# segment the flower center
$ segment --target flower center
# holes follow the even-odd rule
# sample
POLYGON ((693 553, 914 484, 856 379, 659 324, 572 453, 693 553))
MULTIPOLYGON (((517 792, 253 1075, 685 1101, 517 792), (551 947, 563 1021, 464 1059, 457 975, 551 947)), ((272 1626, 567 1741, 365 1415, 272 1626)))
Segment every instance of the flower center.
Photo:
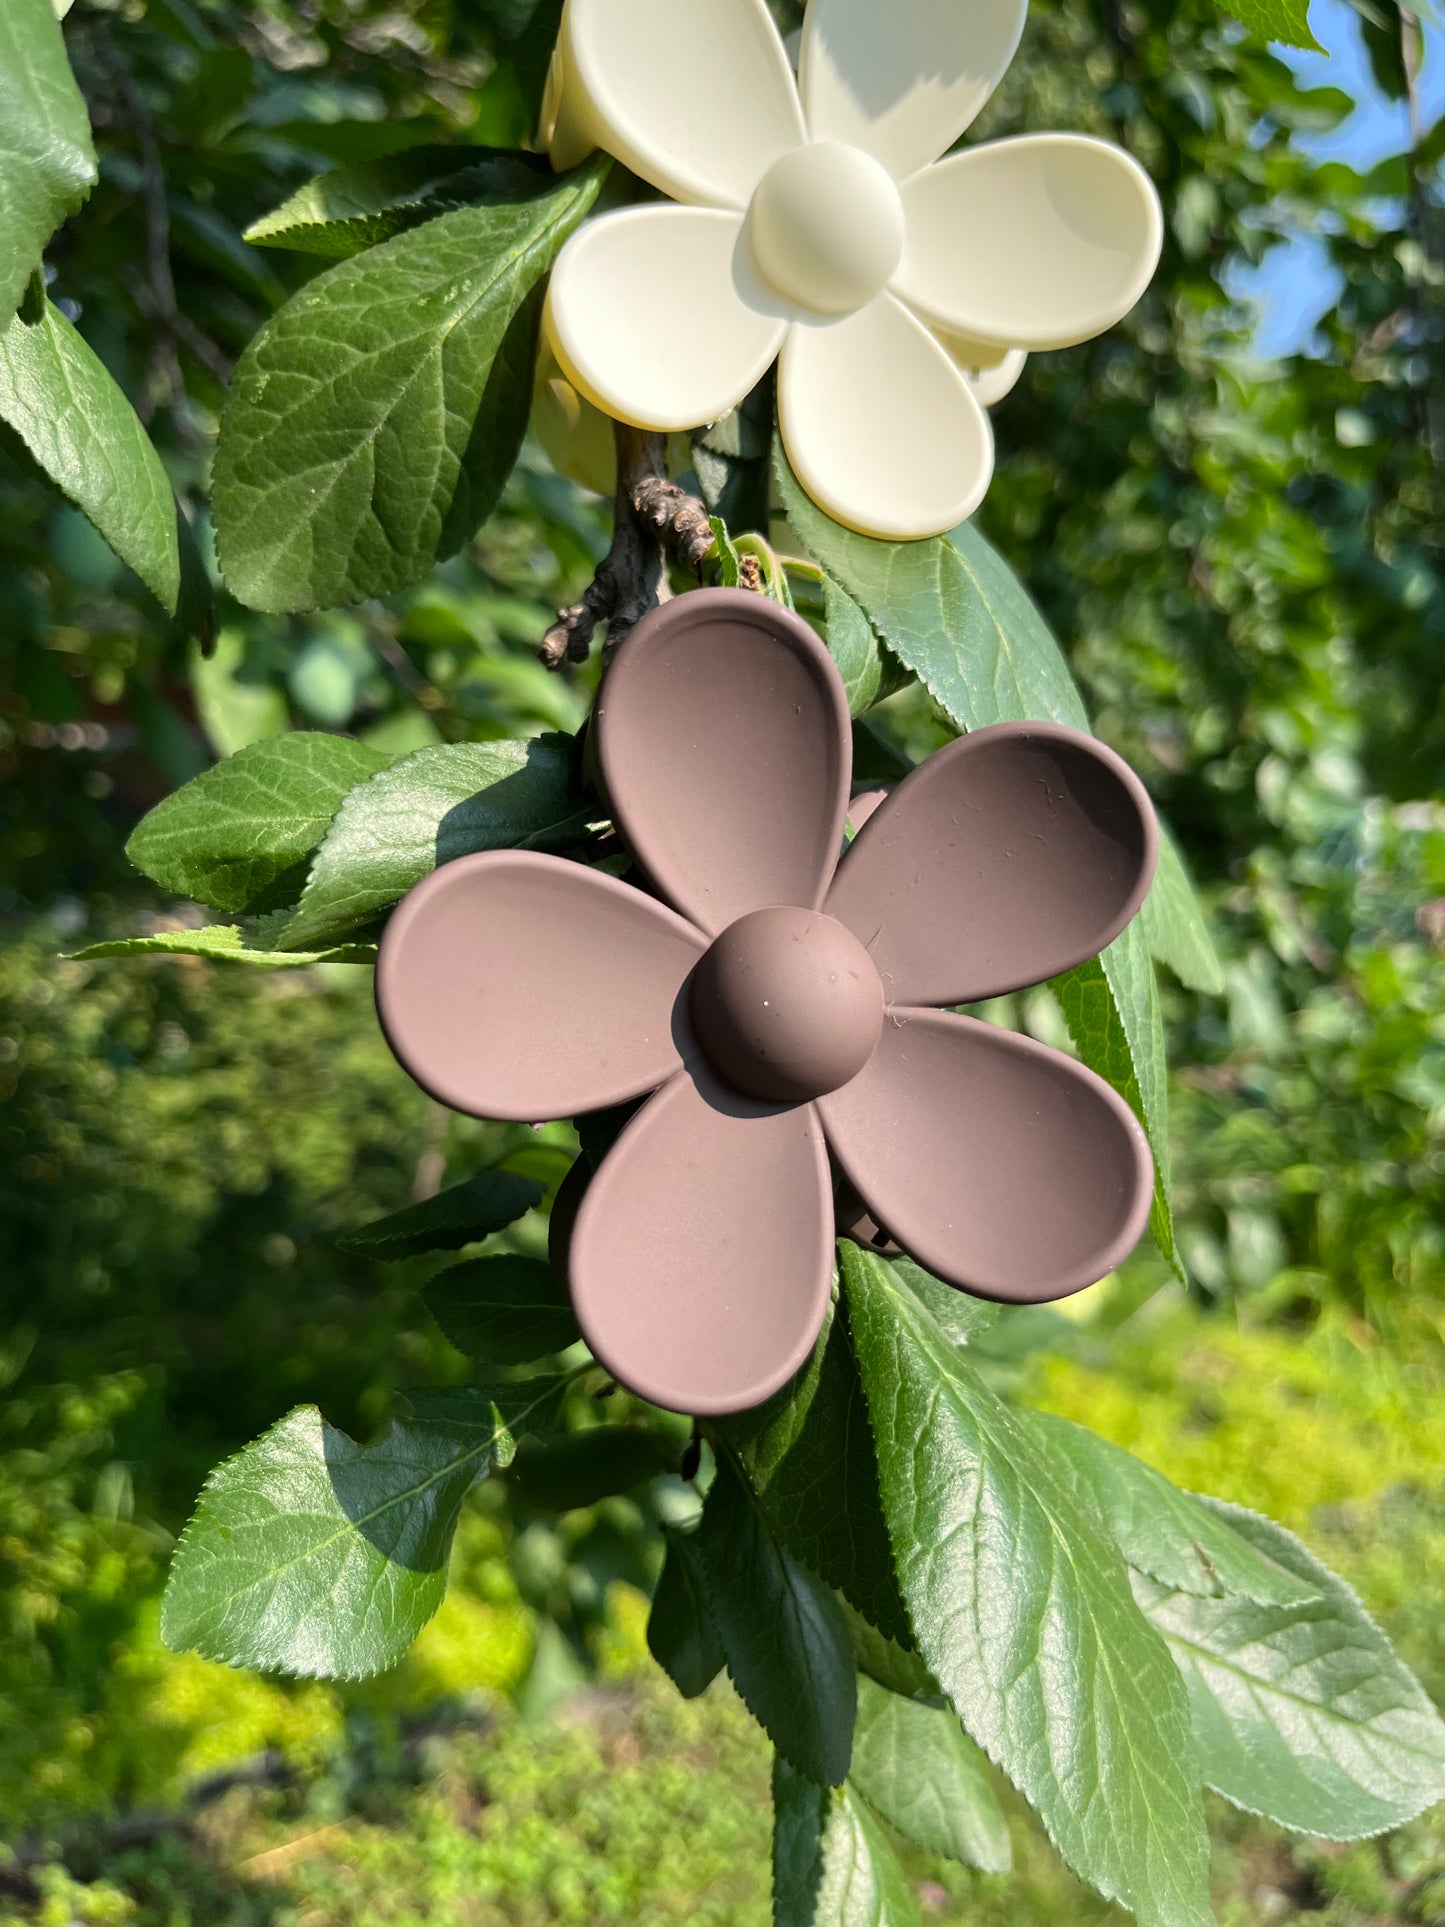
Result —
POLYGON ((888 284, 902 257, 905 227, 901 199, 893 180, 879 163, 861 150, 829 140, 796 148, 773 165, 758 185, 751 205, 749 225, 755 263, 766 281, 789 299, 820 314, 846 314, 862 306, 888 284))
POLYGON ((884 1002, 881 980, 862 943, 838 921, 819 912, 798 908, 770 908, 743 915, 715 940, 694 971, 690 992, 690 1014, 696 1035, 713 1068, 735 1089, 753 1098, 798 1102, 824 1095, 852 1079, 872 1055, 881 1030, 884 1002))

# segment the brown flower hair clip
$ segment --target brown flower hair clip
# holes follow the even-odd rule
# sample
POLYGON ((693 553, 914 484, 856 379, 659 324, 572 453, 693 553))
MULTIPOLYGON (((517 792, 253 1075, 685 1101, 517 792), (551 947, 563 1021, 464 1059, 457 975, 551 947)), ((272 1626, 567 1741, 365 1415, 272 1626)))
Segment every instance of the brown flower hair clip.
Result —
POLYGON ((1117 755, 1081 731, 1032 721, 980 729, 931 756, 876 805, 846 848, 852 745, 845 692, 831 657, 806 623, 757 594, 711 589, 686 594, 647 616, 618 651, 593 714, 598 770, 615 821, 646 888, 565 859, 513 850, 450 861, 415 888, 394 913, 380 947, 376 998, 390 1047, 417 1082, 444 1104, 472 1115, 524 1121, 574 1116, 647 1096, 587 1184, 565 1245, 567 1281, 586 1341, 622 1383, 657 1404, 700 1415, 744 1409, 780 1389, 806 1359, 827 1312, 839 1183, 896 1244, 943 1280, 981 1297, 1025 1304, 1062 1297, 1104 1277, 1133 1248, 1148 1215, 1153 1173, 1144 1133, 1127 1105, 1101 1078, 1060 1052, 949 1008, 1037 984, 1100 952, 1139 910, 1153 875, 1158 833, 1144 788, 1117 755))

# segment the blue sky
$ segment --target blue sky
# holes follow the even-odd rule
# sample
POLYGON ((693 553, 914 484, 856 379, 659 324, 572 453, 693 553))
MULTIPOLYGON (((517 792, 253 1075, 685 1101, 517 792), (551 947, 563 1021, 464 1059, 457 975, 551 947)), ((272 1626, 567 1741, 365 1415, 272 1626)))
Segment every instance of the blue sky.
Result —
MULTIPOLYGON (((1390 101, 1374 84, 1362 38, 1359 18, 1347 0, 1312 0, 1309 16, 1313 32, 1325 51, 1319 54, 1281 47, 1276 50, 1306 85, 1338 87, 1356 100, 1355 110, 1332 133, 1299 137, 1299 148, 1322 159, 1337 159, 1363 171, 1408 147, 1408 113, 1404 102, 1390 101)), ((1271 250, 1258 268, 1239 268, 1228 276, 1229 291, 1258 305, 1255 349, 1265 357, 1285 355, 1307 349, 1317 325, 1338 298, 1339 280, 1320 238, 1301 233, 1271 250)), ((1425 24, 1425 55, 1421 77, 1421 120, 1428 127, 1445 111, 1445 28, 1437 18, 1425 24)))

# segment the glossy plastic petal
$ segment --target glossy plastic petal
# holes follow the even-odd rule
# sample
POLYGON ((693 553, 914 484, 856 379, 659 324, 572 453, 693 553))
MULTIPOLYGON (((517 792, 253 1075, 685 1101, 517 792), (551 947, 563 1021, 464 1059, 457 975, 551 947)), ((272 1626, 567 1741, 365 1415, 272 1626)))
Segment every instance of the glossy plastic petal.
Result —
POLYGON ((952 358, 959 365, 980 403, 990 409, 1006 397, 1016 385, 1028 358, 1025 350, 981 342, 937 331, 940 339, 952 358))
POLYGON ((893 286, 928 322, 949 332, 1031 349, 1057 348, 1090 339, 1116 323, 1138 300, 1158 263, 1163 224, 1157 194, 1144 170, 1118 146, 1075 134, 1038 134, 982 145, 952 156, 910 181, 903 189, 908 244, 893 286))
POLYGON ((1062 1297, 1096 1282, 1123 1261, 1145 1228, 1152 1194, 1152 1164, 1143 1131, 1123 1100, 1098 1077, 1063 1054, 995 1026, 948 1013, 902 1008, 890 1012, 877 1053, 862 1073, 818 1104, 833 1154, 875 1221, 927 1270, 976 1295, 1007 1302, 1034 1303, 1062 1297))
POLYGON ((1044 723, 1009 723, 982 729, 947 746, 910 773, 870 815, 843 857, 824 906, 863 942, 880 974, 888 1002, 945 1006, 971 1002, 1043 981, 1100 952, 1139 910, 1152 880, 1157 853, 1157 822, 1140 780, 1114 752, 1081 731, 1044 723))
POLYGON ((613 417, 662 432, 695 427, 721 417, 753 388, 774 360, 787 328, 777 299, 761 290, 742 239, 742 217, 725 211, 652 205, 621 210, 586 225, 570 238, 552 271, 546 324, 562 370, 582 395, 613 417))
POLYGON ((697 205, 744 208, 766 169, 806 138, 790 63, 763 0, 568 0, 559 45, 560 72, 550 89, 565 153, 553 152, 559 164, 577 159, 588 144, 601 147, 672 198, 697 205))
POLYGON ((762 595, 715 588, 680 596, 645 617, 620 648, 601 690, 593 717, 601 779, 624 838, 647 875, 677 908, 714 936, 747 912, 782 905, 818 908, 842 843, 851 772, 851 733, 844 687, 830 656, 808 624, 762 595))
POLYGON ((382 939, 375 978, 378 1010, 389 1045, 410 1075, 440 1102, 456 1110, 489 1118, 538 1122, 601 1108, 645 1093, 676 1072, 682 1060, 673 1033, 681 987, 707 944, 698 931, 641 892, 582 865, 530 852, 486 852, 447 863, 413 889, 393 914, 382 939))
POLYGON ((811 139, 833 139, 865 149, 900 182, 944 153, 976 117, 1012 59, 1024 26, 1027 0, 860 0, 809 0, 800 50, 799 85, 811 139))
POLYGON ((572 1231, 568 1258, 571 1296, 585 1338, 601 1361, 633 1392, 669 1409, 704 1415, 746 1409, 779 1390, 804 1362, 822 1324, 830 1295, 834 1210, 830 1172, 819 1120, 811 1107, 767 1108, 731 1095, 701 1070, 682 1073, 650 1100, 623 1132, 588 1186, 572 1231))
POLYGON ((530 427, 557 472, 600 495, 612 496, 616 486, 615 446, 611 420, 575 389, 563 374, 554 354, 546 348, 539 352, 534 384, 530 427))
POLYGON ((965 376, 930 332, 887 292, 852 315, 833 323, 799 323, 789 331, 780 359, 778 389, 779 422, 789 460, 804 490, 834 519, 859 532, 886 539, 910 540, 935 535, 964 521, 981 503, 993 471, 993 443, 988 421, 965 376))
MULTIPOLYGON (((616 486, 614 421, 579 393, 563 374, 552 343, 544 337, 539 345, 529 426, 557 471, 599 494, 612 497, 616 486)), ((665 455, 669 473, 680 473, 691 464, 690 438, 680 432, 669 439, 665 455)))

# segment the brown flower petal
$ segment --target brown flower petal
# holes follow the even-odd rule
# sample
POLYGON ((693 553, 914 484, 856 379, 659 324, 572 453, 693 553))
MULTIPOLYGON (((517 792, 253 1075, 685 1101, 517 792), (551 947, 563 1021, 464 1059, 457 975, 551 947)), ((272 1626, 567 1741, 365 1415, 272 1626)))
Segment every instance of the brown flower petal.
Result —
POLYGON ((1143 1131, 1126 1104, 1098 1076, 1056 1051, 992 1025, 943 1012, 897 1008, 888 1013, 877 1053, 857 1078, 817 1102, 833 1154, 875 1219, 916 1260, 938 1276, 981 1297, 1031 1303, 1062 1297, 1099 1280, 1124 1259, 1145 1227, 1152 1190, 1152 1164, 1143 1131))
POLYGON ((820 1124, 813 1107, 771 1108, 733 1096, 700 1067, 673 1078, 629 1123, 587 1188, 569 1242, 569 1286, 582 1333, 600 1360, 632 1391, 669 1409, 703 1415, 741 1410, 760 1402, 786 1383, 807 1357, 826 1312, 831 1285, 833 1206, 830 1172, 820 1124))
POLYGON ((675 913, 605 874, 546 855, 510 851, 484 853, 445 864, 410 892, 393 915, 382 938, 375 982, 378 1010, 390 1047, 414 1080, 451 1109, 491 1118, 534 1121, 598 1109, 647 1092, 677 1071, 681 1060, 673 1029, 680 989, 707 943, 675 913))
POLYGON ((851 770, 850 724, 842 682, 822 643, 800 619, 762 595, 733 590, 702 590, 679 597, 644 618, 621 647, 599 694, 594 720, 602 781, 626 841, 642 867, 672 903, 714 936, 749 910, 782 905, 818 908, 841 845, 851 770))
POLYGON ((880 973, 889 1002, 943 1006, 973 1001, 1043 981, 1101 951, 1137 912, 1153 879, 1158 828, 1141 782, 1114 752, 1081 731, 1031 721, 985 728, 946 746, 908 775, 869 815, 841 861, 824 907, 861 938, 880 973))

